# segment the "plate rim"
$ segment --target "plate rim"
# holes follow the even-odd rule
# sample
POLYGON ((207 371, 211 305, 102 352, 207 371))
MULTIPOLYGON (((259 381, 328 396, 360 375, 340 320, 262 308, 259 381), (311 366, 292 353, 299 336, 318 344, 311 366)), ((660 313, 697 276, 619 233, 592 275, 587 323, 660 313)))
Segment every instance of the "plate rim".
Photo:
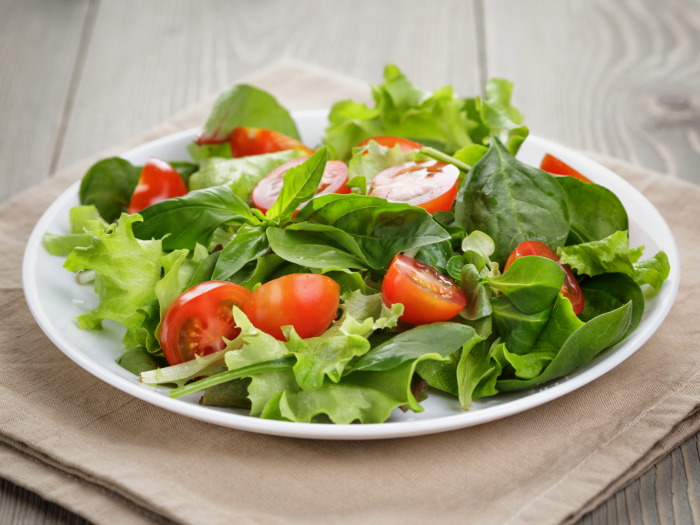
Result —
MULTIPOLYGON (((576 163, 596 170, 603 169, 651 213, 669 240, 663 247, 669 257, 673 278, 667 281, 672 288, 659 307, 660 311, 648 325, 639 328, 624 343, 630 346, 623 351, 611 354, 587 370, 572 377, 561 378, 549 387, 522 398, 474 412, 464 412, 432 419, 383 423, 368 425, 325 425, 267 420, 182 402, 155 392, 156 388, 131 382, 97 364, 62 338, 42 308, 34 275, 34 270, 43 235, 59 209, 79 192, 80 180, 69 186, 45 211, 33 229, 25 248, 22 265, 22 282, 26 301, 36 322, 53 343, 70 359, 92 375, 128 394, 158 407, 195 419, 222 426, 253 432, 279 436, 310 439, 347 440, 385 439, 418 436, 454 430, 486 423, 531 409, 567 394, 593 381, 616 367, 640 348, 658 328, 667 316, 675 300, 680 282, 680 259, 676 241, 664 218, 645 196, 625 180, 604 166, 569 148, 531 134, 527 140, 540 143, 556 154, 576 159, 576 163)), ((158 145, 196 134, 201 128, 197 127, 171 134, 123 152, 122 157, 131 156, 158 145)), ((293 119, 316 117, 329 114, 326 110, 292 112, 293 119)))

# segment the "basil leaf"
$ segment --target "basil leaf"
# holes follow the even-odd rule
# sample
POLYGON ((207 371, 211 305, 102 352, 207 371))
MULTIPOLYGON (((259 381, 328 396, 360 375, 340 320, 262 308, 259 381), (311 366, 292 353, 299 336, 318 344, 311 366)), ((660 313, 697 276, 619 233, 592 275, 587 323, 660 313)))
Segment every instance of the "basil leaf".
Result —
POLYGON ((275 254, 288 261, 305 267, 322 269, 332 266, 344 269, 366 269, 366 264, 360 259, 338 248, 326 239, 324 235, 271 227, 267 229, 267 234, 270 245, 275 254))
POLYGON ((493 257, 502 267, 510 254, 521 242, 531 240, 540 241, 555 249, 564 245, 569 232, 569 215, 565 194, 553 176, 541 170, 529 166, 515 159, 506 149, 497 137, 493 137, 489 151, 471 170, 458 193, 455 213, 456 223, 468 231, 481 230, 494 240, 496 247, 493 257))
POLYGON ((220 95, 215 104, 204 126, 202 133, 198 139, 196 144, 214 144, 228 141, 231 133, 235 127, 249 127, 271 129, 298 140, 299 136, 295 124, 288 111, 281 106, 270 94, 249 85, 242 84, 234 86, 220 95))
POLYGON ((244 223, 252 223, 256 222, 248 206, 226 186, 220 186, 190 192, 184 196, 165 200, 148 207, 141 211, 144 222, 135 224, 134 233, 138 239, 163 239, 163 250, 192 249, 197 242, 206 246, 216 228, 225 223, 233 222, 244 223))
POLYGON ((423 209, 406 204, 388 202, 382 198, 369 196, 332 194, 318 197, 312 200, 299 211, 295 221, 332 226, 353 237, 368 264, 375 269, 382 269, 398 253, 449 239, 449 234, 433 220, 429 213, 423 209))
POLYGON ((532 347, 549 318, 552 312, 551 308, 530 314, 526 314, 516 307, 506 295, 489 298, 493 312, 492 316, 493 322, 503 341, 511 352, 521 355, 527 353, 532 347))
POLYGON ((247 263, 261 256, 267 252, 270 246, 264 229, 247 225, 243 225, 238 231, 233 240, 222 250, 212 274, 212 280, 227 280, 239 270, 247 263))
POLYGON ((597 276, 583 281, 580 285, 584 295, 585 306, 579 317, 583 322, 589 322, 598 317, 621 307, 626 304, 631 303, 631 319, 629 328, 623 337, 629 336, 637 327, 640 323, 644 312, 644 297, 640 287, 629 275, 618 273, 611 273, 597 276))
POLYGON ((126 213, 134 190, 137 186, 142 168, 133 166, 127 161, 117 157, 100 160, 90 168, 83 178, 80 188, 80 204, 85 205, 94 205, 104 220, 110 223, 115 222, 122 213, 126 213))

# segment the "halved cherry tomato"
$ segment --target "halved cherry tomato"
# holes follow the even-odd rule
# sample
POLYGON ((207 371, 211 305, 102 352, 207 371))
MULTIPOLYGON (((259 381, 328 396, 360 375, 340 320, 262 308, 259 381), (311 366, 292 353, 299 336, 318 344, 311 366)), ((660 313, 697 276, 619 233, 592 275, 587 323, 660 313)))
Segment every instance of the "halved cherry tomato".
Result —
POLYGON ((231 308, 235 305, 240 308, 251 295, 251 292, 239 285, 223 281, 207 281, 199 284, 182 293, 169 305, 164 314, 160 330, 160 340, 164 355, 170 365, 174 365, 194 359, 194 355, 204 356, 225 349, 224 337, 229 340, 234 338, 240 333, 240 329, 236 327, 231 308))
MULTIPOLYGON (((391 148, 398 144, 403 152, 407 152, 419 150, 424 146, 422 144, 403 138, 391 136, 377 136, 364 140, 356 146, 361 147, 367 145, 371 139, 379 144, 379 145, 391 148)), ((366 150, 364 154, 368 152, 366 150)))
POLYGON ((339 304, 340 286, 327 276, 314 274, 290 274, 271 281, 257 288, 241 308, 254 326, 281 341, 285 340, 281 326, 293 326, 297 334, 303 339, 320 336, 329 326, 336 316, 339 304))
POLYGON ((559 159, 549 154, 545 154, 540 166, 540 169, 549 173, 553 174, 570 176, 578 179, 584 182, 592 182, 592 181, 559 159))
POLYGON ((297 140, 272 130, 255 128, 237 127, 232 131, 230 141, 232 154, 234 158, 275 152, 292 149, 299 149, 310 155, 315 152, 297 140))
POLYGON ((543 243, 538 241, 525 241, 518 245, 508 258, 504 268, 504 274, 516 258, 523 256, 539 256, 548 258, 557 262, 565 273, 565 279, 561 289, 561 294, 570 300, 575 314, 577 315, 581 313, 585 306, 585 301, 584 296, 579 284, 568 265, 559 263, 559 256, 550 247, 543 243))
MULTIPOLYGON (((279 197, 283 184, 283 178, 288 170, 305 162, 309 156, 291 160, 273 170, 263 179, 257 185, 254 189, 251 196, 253 204, 265 214, 279 197)), ((323 175, 315 196, 335 193, 340 194, 350 193, 350 189, 346 186, 348 169, 346 164, 341 161, 328 161, 325 167, 323 175)), ((302 203, 298 209, 302 207, 307 203, 302 203)))
POLYGON ((456 316, 466 305, 466 297, 462 290, 453 281, 425 263, 399 253, 393 260, 387 273, 383 280, 381 290, 383 302, 388 306, 398 303, 404 304, 404 313, 400 319, 406 322, 417 325, 446 321, 456 316))
POLYGON ((163 160, 151 156, 146 162, 141 172, 138 184, 133 193, 128 209, 129 214, 137 213, 149 206, 158 202, 171 198, 185 195, 188 191, 187 187, 181 177, 171 165, 163 160))
POLYGON ((390 202, 403 202, 426 209, 431 214, 437 211, 449 211, 456 200, 459 171, 454 165, 432 160, 418 162, 409 162, 394 166, 377 174, 373 181, 371 195, 385 198, 390 202))

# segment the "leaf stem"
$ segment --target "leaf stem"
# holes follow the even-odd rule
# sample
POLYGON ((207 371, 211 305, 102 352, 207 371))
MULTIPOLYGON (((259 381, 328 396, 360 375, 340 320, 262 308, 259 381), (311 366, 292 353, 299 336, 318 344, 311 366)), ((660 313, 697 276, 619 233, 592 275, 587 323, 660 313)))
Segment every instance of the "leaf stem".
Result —
POLYGON ((431 147, 426 147, 421 148, 419 152, 424 155, 443 162, 447 163, 452 164, 465 173, 469 171, 473 167, 453 157, 431 147))
POLYGON ((294 356, 285 358, 257 363, 211 376, 176 389, 171 390, 169 394, 171 398, 176 398, 236 379, 270 371, 287 370, 292 369, 297 360, 294 356))

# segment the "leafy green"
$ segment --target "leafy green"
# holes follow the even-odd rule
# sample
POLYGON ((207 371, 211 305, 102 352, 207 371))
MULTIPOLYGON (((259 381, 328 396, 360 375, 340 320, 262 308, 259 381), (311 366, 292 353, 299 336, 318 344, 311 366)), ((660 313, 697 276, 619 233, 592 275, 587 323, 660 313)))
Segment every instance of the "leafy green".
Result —
POLYGON ((556 251, 560 257, 560 263, 568 265, 580 275, 587 275, 591 277, 605 273, 623 273, 634 276, 634 267, 629 257, 629 244, 626 230, 617 232, 599 241, 594 241, 560 248, 556 251))
POLYGON ((449 240, 445 240, 440 242, 421 247, 419 251, 415 254, 415 259, 419 260, 438 270, 440 273, 444 274, 448 273, 447 268, 448 261, 453 257, 453 250, 449 240))
POLYGON ((184 362, 177 365, 163 367, 140 373, 140 381, 146 384, 152 385, 163 384, 175 384, 180 388, 196 377, 206 377, 219 374, 222 368, 226 351, 222 350, 202 357, 196 354, 194 360, 184 362))
POLYGON ((47 231, 42 238, 42 244, 48 253, 52 255, 63 256, 70 254, 74 248, 82 247, 84 248, 90 246, 93 237, 89 234, 68 234, 64 235, 48 233, 47 231))
POLYGON ((501 78, 491 78, 486 85, 486 100, 477 97, 475 104, 480 116, 481 121, 491 134, 499 137, 502 142, 508 142, 508 149, 512 155, 516 154, 521 144, 528 135, 528 130, 523 124, 524 119, 522 115, 510 102, 513 88, 513 83, 501 78))
POLYGON ((391 167, 411 161, 415 161, 417 156, 417 152, 403 152, 398 144, 391 148, 386 147, 379 144, 373 140, 370 140, 368 146, 357 151, 350 160, 348 166, 348 186, 360 188, 362 194, 367 194, 370 187, 375 176, 381 172, 391 167))
POLYGON ((663 251, 659 251, 655 256, 635 264, 634 265, 634 279, 640 285, 645 283, 650 285, 659 291, 664 280, 668 278, 670 271, 670 267, 667 255, 663 251))
POLYGON ((220 186, 190 192, 183 196, 162 201, 146 208, 141 212, 144 222, 135 227, 134 232, 139 239, 163 239, 164 250, 191 249, 197 244, 208 245, 214 231, 223 223, 249 223, 253 224, 257 222, 248 206, 226 186, 220 186))
POLYGON ((491 306, 493 311, 492 316, 493 322, 504 342, 511 352, 521 355, 527 353, 533 345, 550 316, 553 304, 547 309, 529 314, 523 313, 505 294, 490 298, 491 306))
POLYGON ((491 237, 495 243, 494 259, 502 266, 512 251, 523 241, 534 240, 542 242, 555 249, 564 245, 569 231, 569 216, 565 194, 553 176, 520 162, 509 153, 498 138, 494 137, 488 152, 472 169, 458 192, 455 215, 456 223, 468 231, 479 230, 491 237))
POLYGON ((88 221, 100 221, 104 227, 109 226, 103 220, 97 209, 94 205, 83 205, 72 207, 69 211, 70 234, 81 234, 85 233, 85 227, 88 221))
POLYGON ((189 184, 189 180, 192 175, 199 170, 199 165, 194 163, 183 161, 170 161, 169 163, 175 170, 179 174, 186 186, 189 184))
POLYGON ((117 225, 114 224, 105 229, 96 229, 90 232, 94 236, 89 248, 74 248, 63 266, 70 271, 94 270, 96 274, 95 290, 101 300, 98 307, 88 313, 78 316, 78 321, 81 328, 101 329, 103 319, 110 319, 116 321, 133 330, 141 326, 145 316, 136 309, 155 299, 155 284, 160 278, 161 266, 157 259, 162 255, 161 240, 142 241, 135 238, 132 229, 134 223, 142 220, 139 214, 130 215, 122 214, 117 225))
POLYGON ((367 265, 363 260, 337 247, 334 242, 329 239, 323 234, 270 227, 267 231, 267 237, 271 247, 275 254, 289 262, 311 268, 323 269, 332 266, 345 269, 366 269, 367 265))
POLYGON ((231 133, 235 127, 249 127, 270 129, 299 140, 299 136, 291 115, 268 93, 249 85, 241 84, 234 86, 220 95, 211 112, 197 141, 198 144, 214 144, 228 141, 231 133))
POLYGON ((457 368, 458 397, 462 410, 467 410, 471 404, 471 399, 493 395, 498 392, 495 389, 495 383, 502 370, 499 360, 494 358, 494 351, 498 346, 498 339, 493 344, 489 344, 489 340, 481 336, 475 336, 464 345, 457 368))
POLYGON ((559 294, 556 304, 549 319, 542 330, 531 350, 530 353, 545 352, 552 352, 556 354, 566 341, 571 334, 585 324, 575 314, 571 303, 569 299, 559 294))
POLYGON ((117 220, 121 214, 127 212, 131 197, 140 177, 141 168, 132 166, 128 161, 117 157, 100 160, 91 167, 82 179, 79 195, 81 205, 95 205, 103 219, 111 223, 117 220))
POLYGON ((232 153, 230 143, 229 141, 217 144, 204 144, 200 145, 195 143, 190 143, 187 147, 187 149, 194 161, 200 163, 204 163, 207 159, 214 158, 228 159, 232 158, 232 153))
POLYGON ((544 368, 556 357, 556 353, 552 352, 532 352, 522 355, 514 354, 508 351, 504 344, 500 350, 503 356, 502 365, 508 364, 513 367, 515 375, 519 378, 528 380, 533 379, 539 376, 544 368))
POLYGON ((258 226, 250 226, 246 224, 240 228, 232 241, 222 250, 212 274, 212 280, 227 280, 243 267, 248 262, 254 260, 263 255, 267 252, 270 246, 264 229, 258 226))
POLYGON ((565 194, 570 217, 570 232, 566 244, 571 245, 600 240, 613 234, 618 231, 628 231, 628 218, 625 208, 615 194, 602 186, 592 183, 587 183, 570 176, 555 177, 565 194))
POLYGON ((460 315, 466 319, 471 320, 476 320, 492 314, 492 308, 486 288, 481 282, 481 277, 476 267, 472 264, 464 264, 461 269, 461 287, 465 294, 467 302, 466 306, 460 315))
POLYGON ((252 405, 248 395, 248 388, 251 382, 251 378, 240 378, 207 388, 204 394, 200 400, 200 405, 207 406, 250 409, 252 405))
POLYGON ((212 158, 202 161, 199 171, 191 176, 189 182, 190 191, 216 186, 227 185, 239 197, 247 203, 251 204, 251 193, 257 184, 274 169, 291 160, 304 156, 306 154, 296 149, 232 159, 218 158, 212 158))
POLYGON ((140 373, 156 369, 163 366, 167 366, 167 362, 165 358, 152 355, 149 351, 142 347, 136 347, 125 351, 115 362, 123 368, 138 376, 140 373))
POLYGON ((330 125, 326 130, 326 134, 322 141, 328 148, 333 158, 343 160, 349 158, 352 150, 357 144, 366 139, 377 136, 382 135, 383 129, 379 120, 379 111, 375 109, 370 109, 364 104, 347 100, 336 103, 331 109, 329 116, 330 125))
POLYGON ((438 389, 456 396, 458 396, 457 376, 457 367, 461 353, 458 351, 450 355, 448 361, 425 360, 419 362, 416 368, 416 372, 420 377, 426 381, 429 387, 438 389))
POLYGON ((200 261, 198 266, 193 274, 187 287, 188 289, 200 283, 212 280, 213 273, 222 251, 218 251, 207 255, 207 257, 200 261))
POLYGON ((138 346, 144 348, 150 353, 157 356, 162 356, 160 344, 156 336, 156 332, 160 322, 160 309, 158 300, 155 299, 137 309, 137 312, 143 314, 144 318, 140 327, 127 330, 123 340, 124 348, 130 348, 138 346))
POLYGON ((579 317, 583 322, 588 322, 604 314, 620 308, 626 304, 631 303, 631 320, 625 338, 635 330, 641 321, 644 311, 644 296, 638 284, 628 275, 618 273, 600 275, 583 281, 580 285, 585 298, 585 306, 579 317))

